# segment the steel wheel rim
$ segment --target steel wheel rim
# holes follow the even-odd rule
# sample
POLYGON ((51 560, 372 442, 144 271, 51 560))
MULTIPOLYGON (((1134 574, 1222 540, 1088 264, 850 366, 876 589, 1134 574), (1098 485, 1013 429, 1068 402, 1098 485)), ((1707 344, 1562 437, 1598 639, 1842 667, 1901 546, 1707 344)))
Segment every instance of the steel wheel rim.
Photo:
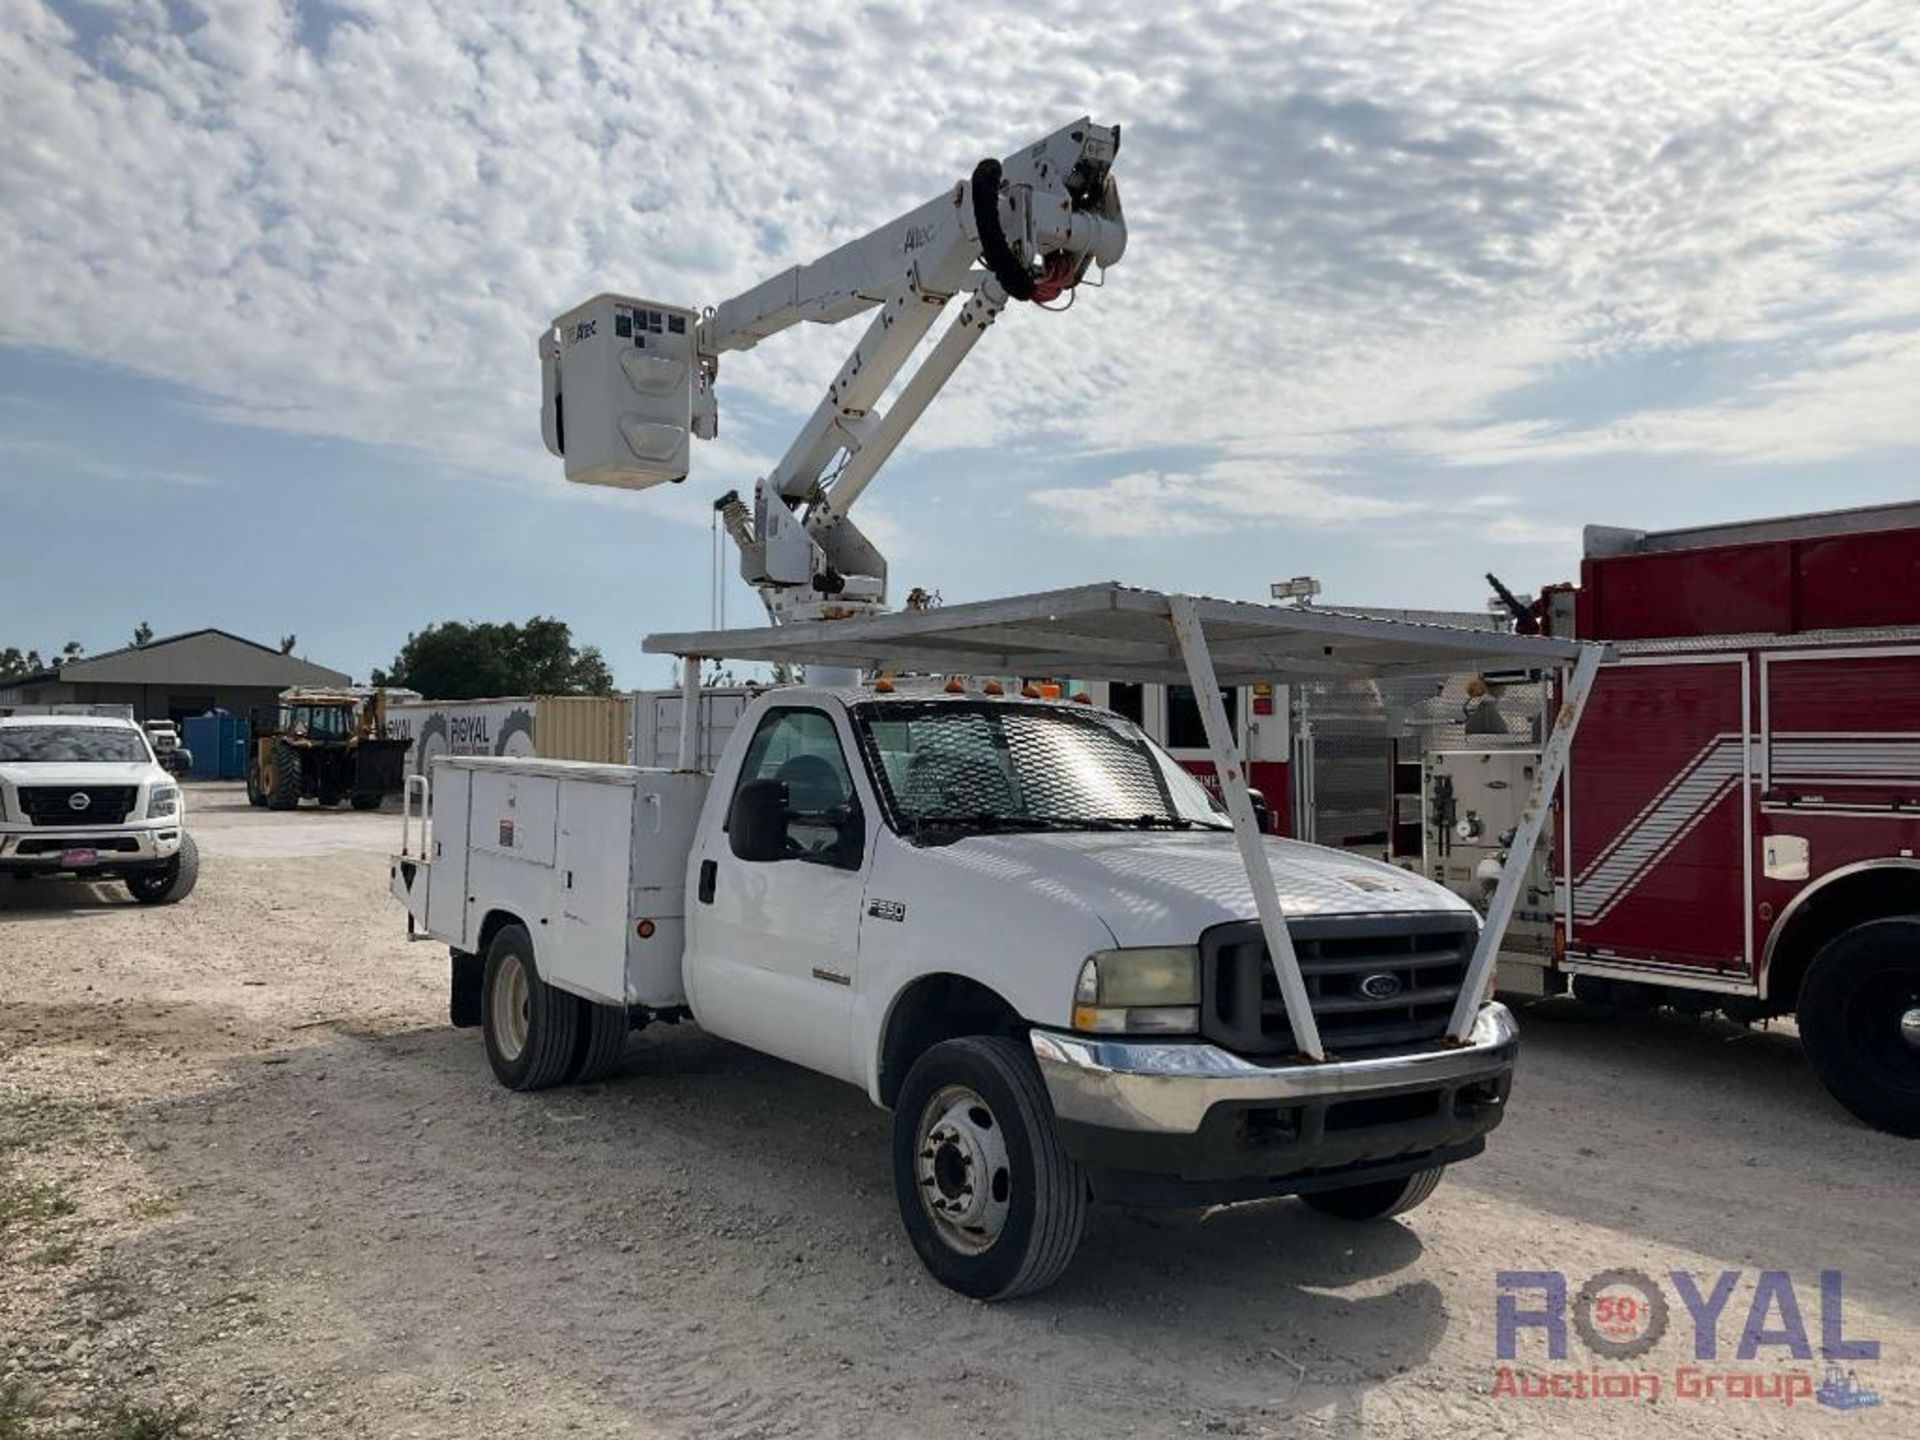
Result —
POLYGON ((1857 1046, 1879 1064, 1904 1090, 1920 1090, 1920 981, 1905 968, 1871 974, 1849 997, 1845 1019, 1857 1046))
POLYGON ((935 1092, 921 1112, 915 1144, 915 1180, 922 1207, 943 1243, 960 1254, 977 1255, 989 1250, 1002 1234, 1011 1205, 1011 1168, 1002 1128, 985 1100, 963 1085, 948 1085, 935 1092))
POLYGON ((509 953, 502 955, 495 977, 495 1002, 490 1008, 490 1023, 496 1048, 509 1063, 518 1059, 525 1048, 530 1024, 530 985, 526 968, 518 956, 509 953))
POLYGON ((1907 1010, 1899 1018, 1898 1027, 1901 1038, 1907 1046, 1916 1051, 1920 1051, 1920 1004, 1907 1010))

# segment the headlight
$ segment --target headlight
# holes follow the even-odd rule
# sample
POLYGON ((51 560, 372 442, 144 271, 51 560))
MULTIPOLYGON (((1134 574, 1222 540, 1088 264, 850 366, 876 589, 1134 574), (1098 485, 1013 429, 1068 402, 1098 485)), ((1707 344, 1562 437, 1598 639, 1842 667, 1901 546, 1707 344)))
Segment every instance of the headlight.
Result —
POLYGON ((1072 1027, 1077 1031, 1096 1033, 1190 1034, 1198 1031, 1199 960, 1197 947, 1140 947, 1097 952, 1084 962, 1076 985, 1072 1027))
POLYGON ((147 808, 147 818, 161 818, 176 815, 179 809, 180 791, 176 784, 155 785, 150 793, 147 808))

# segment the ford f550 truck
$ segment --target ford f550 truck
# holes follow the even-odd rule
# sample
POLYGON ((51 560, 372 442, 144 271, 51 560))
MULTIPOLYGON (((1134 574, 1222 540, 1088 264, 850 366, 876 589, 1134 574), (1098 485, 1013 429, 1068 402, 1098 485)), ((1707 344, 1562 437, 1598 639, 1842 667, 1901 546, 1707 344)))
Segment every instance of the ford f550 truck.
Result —
POLYGON ((1270 836, 1264 843, 1329 1062, 1301 1063, 1229 820, 1198 782, 1126 720, 1089 706, 1006 696, 791 687, 764 694, 742 717, 712 774, 532 759, 445 758, 434 765, 430 836, 393 861, 392 884, 415 928, 451 946, 453 1021, 481 1027, 495 1076, 517 1090, 605 1076, 634 1025, 691 1015, 707 1031, 851 1083, 894 1112, 893 1171, 901 1216, 918 1254, 941 1282, 970 1295, 1002 1298, 1050 1284, 1073 1256, 1088 1199, 1184 1206, 1294 1193, 1319 1209, 1356 1220, 1397 1214, 1427 1198, 1446 1166, 1479 1153, 1504 1112, 1515 1058, 1515 1026, 1499 1003, 1480 1004, 1465 1044, 1447 1038, 1480 924, 1472 908, 1441 886, 1385 865, 1270 836))

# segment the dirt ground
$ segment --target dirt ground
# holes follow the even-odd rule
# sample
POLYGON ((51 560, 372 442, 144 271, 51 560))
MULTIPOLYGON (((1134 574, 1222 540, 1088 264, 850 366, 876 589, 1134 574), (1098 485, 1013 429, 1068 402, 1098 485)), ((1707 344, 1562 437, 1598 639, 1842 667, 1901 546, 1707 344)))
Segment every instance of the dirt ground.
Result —
MULTIPOLYGON (((447 1028, 445 950, 409 942, 384 886, 396 815, 251 812, 235 787, 194 787, 190 820, 204 852, 200 889, 177 908, 140 909, 117 886, 0 885, 0 1435, 466 1436, 1026 1436, 1639 1434, 1920 1435, 1920 1147, 1862 1129, 1818 1091, 1790 1031, 1590 1012, 1556 1000, 1525 1011, 1522 1071, 1510 1117, 1489 1148, 1405 1220, 1352 1228, 1286 1201, 1205 1213, 1096 1213, 1076 1266, 1050 1293, 996 1308, 953 1297, 924 1277, 900 1230, 887 1178, 887 1119, 855 1091, 678 1026, 638 1033, 610 1084, 523 1097, 494 1084, 476 1032, 447 1028), (1597 1363, 1608 1374, 1648 1370, 1664 1382, 1659 1399, 1520 1398, 1497 1392, 1497 1272, 1557 1269, 1573 1288, 1616 1266, 1655 1276, 1672 1304, 1668 1334, 1640 1361, 1597 1363), (1807 1333, 1820 1345, 1820 1270, 1843 1272, 1845 1335, 1879 1340, 1880 1356, 1852 1366, 1881 1398, 1871 1409, 1675 1394, 1675 1367, 1693 1365, 1693 1328, 1666 1274, 1739 1270, 1711 1373, 1818 1371, 1772 1345, 1747 1362, 1734 1355, 1760 1270, 1788 1271, 1807 1333)), ((1597 1364, 1576 1335, 1559 1362, 1527 1331, 1516 1364, 1526 1374, 1587 1372, 1597 1364)))

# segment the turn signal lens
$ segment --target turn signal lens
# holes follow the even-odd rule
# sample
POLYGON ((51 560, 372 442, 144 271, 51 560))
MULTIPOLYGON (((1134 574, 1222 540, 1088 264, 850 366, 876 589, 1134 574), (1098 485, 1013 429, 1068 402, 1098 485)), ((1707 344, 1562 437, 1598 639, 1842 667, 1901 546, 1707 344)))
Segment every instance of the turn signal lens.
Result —
POLYGON ((1199 959, 1196 947, 1138 947, 1097 952, 1086 960, 1076 980, 1072 1027, 1083 1032, 1115 1034, 1135 1033, 1170 1034, 1193 1033, 1198 1029, 1199 959))

